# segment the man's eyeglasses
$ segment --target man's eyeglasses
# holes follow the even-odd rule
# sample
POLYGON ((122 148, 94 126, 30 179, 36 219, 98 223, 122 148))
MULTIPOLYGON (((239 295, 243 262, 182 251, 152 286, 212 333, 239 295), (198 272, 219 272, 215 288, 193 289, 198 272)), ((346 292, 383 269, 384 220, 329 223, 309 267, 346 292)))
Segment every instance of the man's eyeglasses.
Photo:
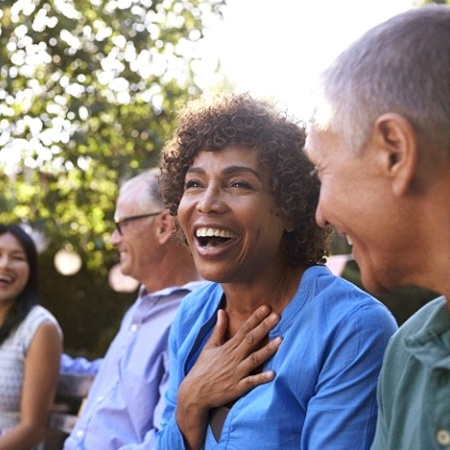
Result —
POLYGON ((130 216, 122 217, 117 217, 119 216, 114 217, 114 221, 116 229, 121 236, 122 234, 122 227, 121 229, 122 224, 140 219, 155 216, 161 213, 163 211, 157 211, 159 212, 150 213, 139 215, 130 216))

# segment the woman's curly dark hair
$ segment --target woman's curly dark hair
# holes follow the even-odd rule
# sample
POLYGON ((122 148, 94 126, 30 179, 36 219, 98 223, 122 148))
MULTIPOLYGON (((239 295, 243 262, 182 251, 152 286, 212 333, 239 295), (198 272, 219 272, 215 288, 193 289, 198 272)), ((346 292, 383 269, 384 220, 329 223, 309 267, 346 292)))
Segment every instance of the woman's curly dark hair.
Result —
POLYGON ((231 145, 241 146, 242 150, 258 148, 260 165, 269 170, 273 194, 278 207, 278 213, 283 214, 293 223, 298 225, 293 231, 284 233, 285 245, 290 264, 295 265, 303 264, 308 266, 324 262, 328 253, 328 232, 317 225, 315 219, 315 212, 318 201, 320 186, 317 177, 311 175, 313 167, 303 152, 306 134, 304 125, 289 120, 286 114, 277 112, 270 104, 252 98, 249 94, 229 94, 222 96, 217 96, 209 100, 197 100, 188 104, 178 117, 178 127, 173 137, 166 145, 161 155, 160 166, 161 170, 160 187, 162 197, 171 214, 176 216, 179 204, 184 191, 184 182, 187 171, 200 151, 219 151, 231 145))

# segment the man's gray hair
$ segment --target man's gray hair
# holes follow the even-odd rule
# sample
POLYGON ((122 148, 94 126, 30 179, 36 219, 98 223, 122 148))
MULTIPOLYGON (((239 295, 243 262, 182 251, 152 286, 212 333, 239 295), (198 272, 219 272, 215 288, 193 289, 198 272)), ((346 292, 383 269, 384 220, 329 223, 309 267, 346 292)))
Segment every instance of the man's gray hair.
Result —
POLYGON ((153 168, 144 171, 124 182, 120 189, 121 194, 130 191, 136 192, 136 200, 141 204, 143 211, 148 209, 148 212, 152 212, 151 208, 155 209, 155 211, 164 209, 164 204, 163 204, 159 189, 159 184, 160 168, 153 168))
POLYGON ((401 13, 368 31, 339 56, 333 64, 322 74, 318 91, 319 96, 317 107, 312 120, 315 127, 324 130, 330 130, 343 138, 348 150, 356 152, 364 147, 371 135, 373 125, 378 117, 385 113, 391 112, 400 114, 410 122, 418 134, 420 144, 441 149, 450 159, 450 7, 442 5, 429 5, 401 13))

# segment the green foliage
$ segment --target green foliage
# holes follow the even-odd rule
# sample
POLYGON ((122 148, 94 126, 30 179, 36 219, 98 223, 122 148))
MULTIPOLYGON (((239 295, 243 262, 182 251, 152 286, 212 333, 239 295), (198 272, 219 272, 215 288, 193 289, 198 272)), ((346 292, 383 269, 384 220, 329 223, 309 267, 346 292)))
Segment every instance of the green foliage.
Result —
POLYGON ((3 0, 0 15, 0 166, 0 222, 25 221, 52 238, 56 246, 66 242, 71 243, 93 267, 101 265, 107 257, 108 241, 115 200, 119 183, 141 169, 154 165, 164 141, 170 136, 176 111, 189 97, 198 93, 193 66, 197 57, 196 46, 202 37, 202 23, 214 14, 220 14, 224 0, 159 0, 29 0, 13 1, 3 0))
POLYGON ((49 246, 41 256, 40 285, 41 302, 54 313, 64 329, 66 346, 75 351, 86 351, 98 356, 104 351, 134 293, 129 295, 113 293, 107 284, 107 271, 117 261, 117 253, 109 244, 115 200, 121 182, 141 170, 155 165, 161 148, 172 132, 175 114, 181 105, 200 92, 194 69, 199 66, 199 47, 205 23, 220 16, 224 0, 2 0, 0 15, 0 223, 25 222, 49 238, 49 246), (71 245, 83 258, 83 268, 76 276, 64 277, 54 271, 53 256, 64 245, 71 245))

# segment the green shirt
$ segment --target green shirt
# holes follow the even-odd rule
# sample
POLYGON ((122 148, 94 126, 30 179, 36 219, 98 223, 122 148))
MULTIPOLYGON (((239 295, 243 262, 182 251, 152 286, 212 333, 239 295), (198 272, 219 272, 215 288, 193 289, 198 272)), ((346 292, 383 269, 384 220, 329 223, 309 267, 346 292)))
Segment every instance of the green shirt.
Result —
POLYGON ((436 450, 450 449, 450 315, 445 297, 439 297, 423 307, 404 324, 392 338, 386 352, 378 386, 379 413, 375 438, 371 450, 436 450))

